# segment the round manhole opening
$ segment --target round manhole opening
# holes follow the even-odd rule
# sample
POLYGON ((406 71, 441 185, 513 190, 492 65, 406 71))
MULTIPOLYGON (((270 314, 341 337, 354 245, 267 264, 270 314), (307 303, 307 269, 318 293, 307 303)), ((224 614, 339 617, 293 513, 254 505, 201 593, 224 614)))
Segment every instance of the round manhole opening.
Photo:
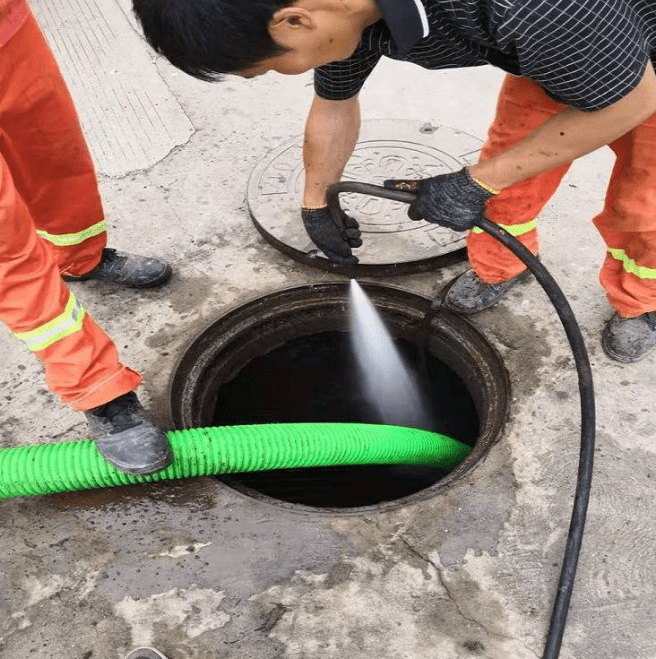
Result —
MULTIPOLYGON (((252 301, 224 315, 206 329, 189 347, 178 365, 171 388, 172 414, 177 428, 268 423, 329 422, 379 423, 377 410, 362 392, 349 331, 350 317, 349 284, 339 282, 283 290, 252 301)), ((438 494, 473 467, 483 457, 502 430, 508 406, 509 391, 508 378, 499 354, 469 322, 443 309, 430 313, 430 300, 400 289, 374 284, 362 285, 385 325, 404 360, 417 379, 427 406, 430 429, 455 438, 473 447, 468 457, 450 472, 422 466, 356 466, 282 470, 220 476, 221 481, 246 495, 290 508, 348 512, 395 507, 438 494)))

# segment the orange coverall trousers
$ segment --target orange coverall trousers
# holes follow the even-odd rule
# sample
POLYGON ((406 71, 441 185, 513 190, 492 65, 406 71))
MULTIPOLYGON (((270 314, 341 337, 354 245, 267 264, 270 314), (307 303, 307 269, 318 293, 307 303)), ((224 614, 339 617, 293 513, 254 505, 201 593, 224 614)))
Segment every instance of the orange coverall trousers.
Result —
POLYGON ((115 345, 79 304, 62 279, 61 273, 79 275, 87 273, 97 265, 106 242, 105 224, 94 168, 67 88, 37 23, 24 4, 12 1, 13 19, 24 21, 16 33, 0 47, 0 318, 43 363, 47 385, 67 404, 78 410, 93 408, 137 387, 141 380, 139 374, 120 363, 115 345))
MULTIPOLYGON (((611 305, 621 317, 630 318, 656 309, 656 114, 649 119, 609 145, 617 157, 607 191, 604 210, 592 220, 608 247, 600 274, 600 281, 606 292, 611 305)), ((539 86, 527 79, 507 76, 503 83, 498 101, 496 116, 481 154, 483 160, 505 151, 565 107, 549 98, 539 86)), ((535 254, 539 251, 535 219, 555 191, 570 164, 540 174, 503 190, 487 203, 487 217, 507 229, 535 254)), ((468 234, 467 243, 469 260, 476 274, 487 283, 500 283, 518 274, 526 267, 498 242, 478 229, 468 234)))

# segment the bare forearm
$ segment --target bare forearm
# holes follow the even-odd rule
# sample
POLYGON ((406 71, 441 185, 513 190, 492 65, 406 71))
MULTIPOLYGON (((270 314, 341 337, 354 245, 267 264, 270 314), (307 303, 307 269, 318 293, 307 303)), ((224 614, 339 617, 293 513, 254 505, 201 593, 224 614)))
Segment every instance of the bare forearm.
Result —
POLYGON ((569 107, 546 122, 539 128, 517 144, 503 153, 469 168, 471 174, 491 187, 499 190, 503 188, 569 162, 617 139, 656 112, 656 82, 653 67, 649 63, 642 81, 632 92, 618 102, 602 110, 586 113, 569 107))
POLYGON ((360 111, 357 97, 343 101, 329 101, 315 96, 306 124, 303 151, 305 174, 305 182, 303 206, 314 208, 326 205, 325 194, 328 186, 340 180, 344 168, 351 155, 359 135, 360 121, 360 111))

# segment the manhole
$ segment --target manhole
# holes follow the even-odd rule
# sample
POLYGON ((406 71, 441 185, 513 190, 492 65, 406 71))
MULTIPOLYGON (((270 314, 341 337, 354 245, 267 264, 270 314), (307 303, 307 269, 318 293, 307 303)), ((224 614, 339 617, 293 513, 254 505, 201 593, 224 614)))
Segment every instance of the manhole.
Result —
MULTIPOLYGON (((249 180, 247 198, 252 221, 265 239, 290 257, 315 267, 353 276, 381 276, 428 271, 465 259, 465 235, 431 223, 411 221, 407 216, 407 204, 353 194, 340 195, 340 204, 359 221, 364 245, 354 251, 360 262, 346 272, 345 267, 328 260, 310 240, 302 225, 300 214, 304 177, 302 154, 303 136, 297 136, 272 151, 256 166, 249 180)), ((378 120, 363 123, 359 140, 342 176, 343 181, 358 181, 379 185, 389 178, 423 178, 457 170, 476 161, 482 142, 472 135, 449 127, 409 121, 378 120)))
MULTIPOLYGON (((374 411, 358 391, 349 339, 349 283, 337 282, 283 290, 252 301, 226 314, 206 329, 185 352, 177 368, 171 387, 172 414, 177 428, 281 422, 377 422, 374 411)), ((508 407, 509 383, 499 354, 473 326, 459 316, 440 309, 426 322, 431 300, 399 289, 375 284, 362 285, 405 358, 420 373, 435 421, 434 430, 454 437, 473 446, 470 455, 448 474, 432 468, 406 466, 297 469, 225 476, 221 480, 245 494, 287 507, 348 512, 393 507, 436 495, 474 467, 501 433, 508 407)))

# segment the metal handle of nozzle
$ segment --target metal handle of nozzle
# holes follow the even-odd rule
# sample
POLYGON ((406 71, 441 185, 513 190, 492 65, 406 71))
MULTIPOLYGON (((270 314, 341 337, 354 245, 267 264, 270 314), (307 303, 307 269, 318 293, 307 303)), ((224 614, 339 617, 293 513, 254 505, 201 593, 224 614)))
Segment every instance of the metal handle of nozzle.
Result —
MULTIPOLYGON (((591 367, 582 334, 572 310, 562 291, 546 268, 526 247, 501 227, 482 216, 477 226, 500 242, 527 266, 545 291, 560 318, 569 342, 577 369, 581 408, 581 439, 577 483, 568 536, 559 582, 544 650, 543 659, 557 659, 562 642, 582 541, 592 480, 595 437, 595 405, 591 367)), ((341 211, 338 195, 343 192, 364 194, 411 204, 417 196, 412 192, 391 190, 380 186, 358 182, 338 182, 327 189, 328 210, 334 222, 341 224, 341 211)))

